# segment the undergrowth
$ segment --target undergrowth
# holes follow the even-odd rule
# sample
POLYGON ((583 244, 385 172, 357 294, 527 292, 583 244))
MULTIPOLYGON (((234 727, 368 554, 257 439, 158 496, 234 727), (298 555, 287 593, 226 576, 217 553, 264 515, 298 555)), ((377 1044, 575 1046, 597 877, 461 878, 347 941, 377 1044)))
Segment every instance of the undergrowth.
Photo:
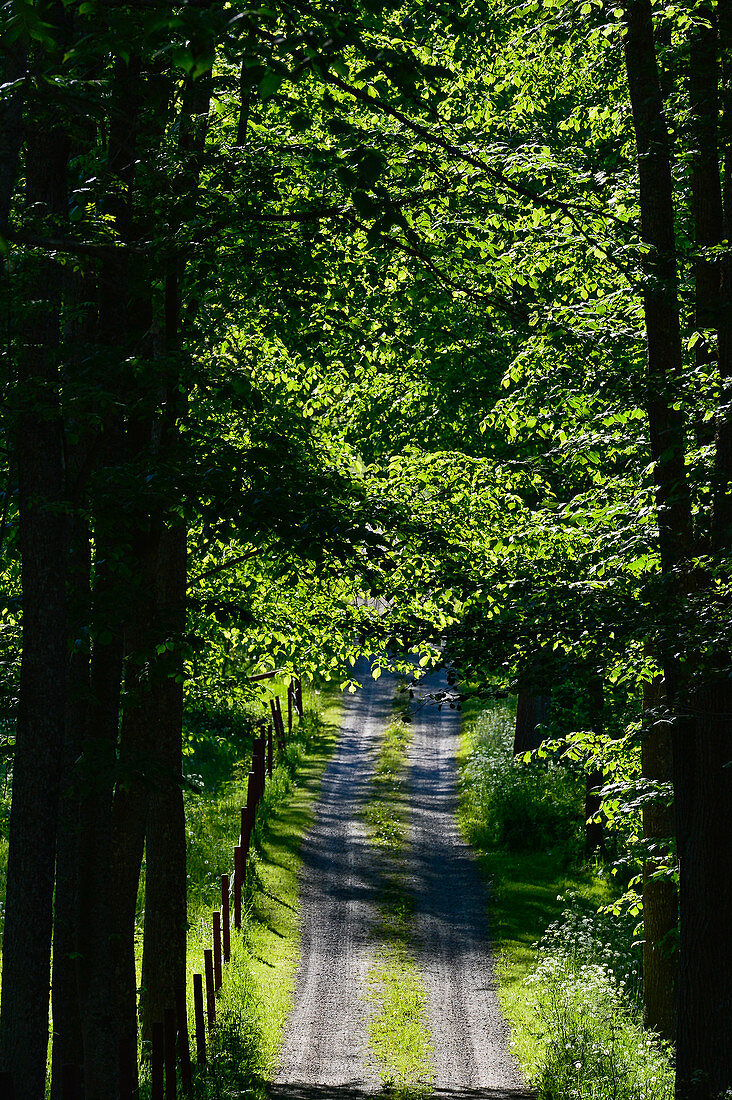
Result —
POLYGON ((513 1032, 513 1047, 522 1069, 539 1100, 670 1100, 674 1093, 671 1053, 660 1040, 643 1030, 640 1010, 641 980, 639 952, 634 940, 635 919, 603 910, 614 894, 604 868, 582 866, 582 779, 552 760, 517 761, 513 757, 513 715, 506 703, 496 703, 465 722, 461 758, 461 827, 476 852, 491 887, 491 915, 499 948, 500 1001, 513 1032))

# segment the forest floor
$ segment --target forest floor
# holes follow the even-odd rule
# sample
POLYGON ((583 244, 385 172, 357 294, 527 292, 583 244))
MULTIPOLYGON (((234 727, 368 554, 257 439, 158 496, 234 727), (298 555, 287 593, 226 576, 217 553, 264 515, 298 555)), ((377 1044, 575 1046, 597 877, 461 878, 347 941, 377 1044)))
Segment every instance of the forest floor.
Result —
POLYGON ((385 674, 374 682, 365 668, 356 670, 365 684, 345 709, 341 741, 325 772, 314 825, 302 850, 302 950, 293 1007, 271 1096, 280 1100, 327 1100, 338 1097, 372 1096, 390 1083, 374 1052, 374 1025, 379 1001, 388 1031, 390 1005, 403 1012, 406 992, 414 1004, 407 1014, 418 1031, 422 1014, 428 1036, 425 1074, 393 1091, 403 1096, 514 1098, 528 1095, 509 1047, 509 1032, 498 1005, 495 966, 486 919, 487 891, 473 855, 461 837, 456 822, 459 717, 448 708, 440 709, 431 694, 445 688, 442 673, 421 679, 412 702, 402 804, 393 806, 393 818, 405 821, 405 840, 398 877, 389 877, 389 861, 378 854, 364 815, 380 744, 393 716, 397 679, 385 674), (408 928, 412 942, 396 949, 393 928, 400 920, 384 913, 394 901, 394 882, 403 893, 401 928, 408 928))

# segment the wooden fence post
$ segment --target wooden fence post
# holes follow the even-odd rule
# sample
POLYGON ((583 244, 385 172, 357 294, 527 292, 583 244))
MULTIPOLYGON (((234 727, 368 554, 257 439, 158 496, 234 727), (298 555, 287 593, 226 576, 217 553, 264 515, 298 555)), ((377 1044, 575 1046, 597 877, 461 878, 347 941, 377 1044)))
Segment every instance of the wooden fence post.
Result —
POLYGON ((257 789, 258 777, 252 769, 248 776, 247 794, 246 815, 246 836, 242 836, 241 843, 246 853, 248 853, 256 816, 257 794, 257 789))
POLYGON ((185 989, 179 989, 176 994, 176 1013, 177 1031, 182 1087, 184 1093, 189 1093, 192 1088, 192 1074, 186 1000, 185 989))
POLYGON ((296 690, 297 706, 299 717, 303 719, 304 713, 303 707, 302 686, 301 679, 298 677, 296 681, 296 690))
POLYGON ((206 991, 207 1021, 210 1030, 215 1024, 216 1013, 215 1002, 215 995, 213 965, 213 957, 211 949, 204 949, 204 967, 206 991))
POLYGON ((293 680, 291 679, 288 685, 287 693, 288 715, 288 736, 292 734, 293 720, 293 680))
POLYGON ((268 730, 267 739, 267 770, 269 778, 271 779, 273 775, 274 756, 273 747, 273 731, 271 725, 268 730))
POLYGON ((215 911, 212 916, 213 948, 214 984, 214 988, 217 993, 222 988, 222 955, 221 932, 221 915, 219 911, 215 911))
POLYGON ((165 1074, 165 1100, 177 1100, 176 1044, 177 1033, 176 1020, 176 1014, 174 1009, 170 1008, 164 1010, 164 1052, 165 1074))
POLYGON ((242 892, 244 881, 245 872, 244 855, 244 850, 239 844, 234 850, 235 871, 234 872, 234 926, 236 930, 240 930, 241 925, 242 892))
POLYGON ((258 756, 257 756, 259 771, 259 799, 263 796, 265 789, 265 778, 266 766, 265 762, 266 754, 266 735, 261 733, 258 742, 258 756))
POLYGON ((165 1031, 163 1022, 157 1022, 152 1025, 151 1075, 151 1100, 165 1100, 164 1091, 165 1036, 165 1031))
POLYGON ((223 958, 224 962, 230 962, 230 918, 229 895, 229 875, 224 873, 221 877, 221 906, 222 938, 223 958))
POLYGON ((201 973, 194 973, 193 978, 194 1010, 196 1049, 196 1059, 199 1066, 206 1064, 206 1044, 204 1014, 203 981, 201 973))
POLYGON ((280 698, 278 695, 275 699, 275 707, 276 713, 275 730, 278 738, 284 741, 285 737, 285 730, 280 698))

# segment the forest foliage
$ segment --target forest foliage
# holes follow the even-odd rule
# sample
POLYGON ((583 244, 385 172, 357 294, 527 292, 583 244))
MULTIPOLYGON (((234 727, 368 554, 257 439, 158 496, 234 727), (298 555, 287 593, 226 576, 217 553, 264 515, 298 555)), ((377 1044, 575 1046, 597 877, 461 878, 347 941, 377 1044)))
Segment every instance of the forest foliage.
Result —
POLYGON ((2 319, 2 502, 0 511, 2 752, 14 760, 0 1068, 27 1075, 29 1095, 40 1096, 52 934, 72 937, 54 958, 73 958, 79 869, 98 877, 106 836, 118 837, 118 874, 99 894, 93 928, 125 920, 82 966, 80 1021, 64 1057, 88 1062, 89 1096, 109 1096, 118 1033, 136 1032, 130 914, 145 843, 148 886, 179 931, 168 958, 149 947, 143 1022, 179 972, 185 924, 181 714, 225 712, 257 700, 258 674, 276 668, 349 686, 356 658, 370 655, 375 673, 412 650, 421 667, 450 661, 463 694, 505 690, 552 695, 554 750, 573 756, 587 775, 587 809, 609 828, 631 813, 627 855, 638 875, 634 904, 659 921, 645 964, 659 976, 649 1020, 670 1035, 678 997, 678 1100, 711 1100, 732 1084, 724 1032, 732 991, 728 970, 715 964, 732 933, 729 605, 730 485, 730 275, 732 15, 727 1, 571 0, 395 2, 233 4, 9 0, 0 5, 0 223, 2 319), (653 952, 676 923, 675 870, 681 865, 679 992, 653 952), (100 1043, 96 1013, 117 973, 116 1019, 100 1043), (33 890, 23 890, 24 852, 37 852, 33 890))

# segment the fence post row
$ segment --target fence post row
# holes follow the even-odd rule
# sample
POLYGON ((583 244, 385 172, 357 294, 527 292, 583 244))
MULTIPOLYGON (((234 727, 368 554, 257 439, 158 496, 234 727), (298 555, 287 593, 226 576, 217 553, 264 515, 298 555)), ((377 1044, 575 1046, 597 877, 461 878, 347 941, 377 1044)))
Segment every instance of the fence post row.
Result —
MULTIPOLYGON (((274 768, 274 741, 276 737, 280 754, 284 753, 287 735, 279 695, 270 700, 271 724, 253 740, 252 769, 248 775, 246 806, 240 809, 240 839, 234 850, 233 901, 233 920, 235 929, 241 929, 242 897, 246 873, 246 863, 256 816, 257 805, 264 792, 267 776, 272 779, 274 768)), ((223 983, 222 961, 229 962, 231 957, 230 920, 232 882, 228 874, 221 874, 221 909, 212 914, 212 948, 204 949, 204 976, 196 972, 192 975, 196 1053, 196 1062, 200 1067, 207 1062, 206 1023, 211 1031, 216 1022, 216 996, 223 983)), ((192 1091, 192 1069, 185 989, 177 991, 175 1007, 164 1011, 164 1021, 153 1023, 151 1050, 151 1100, 176 1100, 177 1090, 176 1062, 180 1063, 181 1082, 184 1094, 192 1091)), ((136 1094, 135 1083, 136 1044, 131 1038, 122 1038, 119 1043, 119 1080, 121 1100, 133 1100, 136 1094)), ((66 1063, 61 1068, 61 1100, 81 1100, 82 1095, 80 1067, 66 1063)), ((300 678, 292 677, 287 687, 287 734, 292 734, 293 714, 303 717, 302 686, 300 678)), ((0 1073, 0 1100, 15 1100, 16 1095, 10 1073, 0 1073)))

